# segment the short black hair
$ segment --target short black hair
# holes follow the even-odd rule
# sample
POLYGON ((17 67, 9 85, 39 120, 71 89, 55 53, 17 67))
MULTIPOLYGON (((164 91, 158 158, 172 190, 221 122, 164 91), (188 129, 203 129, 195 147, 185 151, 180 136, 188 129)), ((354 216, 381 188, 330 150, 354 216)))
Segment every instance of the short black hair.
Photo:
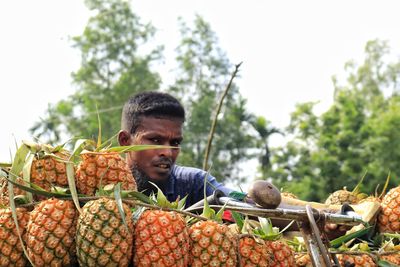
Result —
POLYGON ((172 119, 180 119, 183 123, 185 120, 185 111, 183 106, 176 98, 171 95, 167 93, 158 92, 152 91, 147 91, 133 95, 129 99, 125 104, 122 111, 121 124, 121 129, 128 131, 132 134, 134 134, 141 122, 141 117, 150 117, 172 119))

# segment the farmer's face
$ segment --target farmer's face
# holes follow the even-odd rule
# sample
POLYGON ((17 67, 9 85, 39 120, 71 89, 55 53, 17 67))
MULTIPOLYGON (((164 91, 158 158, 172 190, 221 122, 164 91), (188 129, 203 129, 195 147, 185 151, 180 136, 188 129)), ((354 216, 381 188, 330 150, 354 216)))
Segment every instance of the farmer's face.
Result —
POLYGON ((148 117, 142 117, 141 122, 135 133, 130 136, 130 145, 159 145, 172 146, 175 148, 152 149, 134 152, 130 152, 127 157, 127 161, 131 169, 135 169, 141 173, 146 175, 149 180, 155 182, 159 182, 167 180, 171 172, 172 167, 176 160, 180 151, 179 147, 182 140, 182 121, 178 119, 172 119, 148 117))

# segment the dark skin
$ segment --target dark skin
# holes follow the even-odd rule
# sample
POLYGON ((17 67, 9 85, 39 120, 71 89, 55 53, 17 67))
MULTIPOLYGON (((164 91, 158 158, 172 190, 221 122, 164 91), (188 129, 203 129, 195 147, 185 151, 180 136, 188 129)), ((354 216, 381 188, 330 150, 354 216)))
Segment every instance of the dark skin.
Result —
POLYGON ((133 152, 129 152, 126 159, 130 169, 133 166, 148 176, 151 181, 156 182, 162 182, 167 180, 171 172, 171 169, 179 154, 180 150, 179 148, 183 138, 182 130, 183 122, 178 119, 147 117, 142 117, 141 122, 134 135, 124 130, 120 131, 118 136, 119 144, 123 146, 138 145, 157 145, 172 146, 176 148, 154 149, 133 152))

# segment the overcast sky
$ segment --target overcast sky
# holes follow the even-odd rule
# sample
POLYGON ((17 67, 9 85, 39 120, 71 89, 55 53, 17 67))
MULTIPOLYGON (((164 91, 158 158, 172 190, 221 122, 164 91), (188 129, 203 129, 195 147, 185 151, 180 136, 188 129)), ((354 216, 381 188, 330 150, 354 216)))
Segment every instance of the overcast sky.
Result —
MULTIPOLYGON (((201 15, 211 26, 218 36, 221 46, 233 64, 243 62, 240 71, 240 77, 235 80, 240 87, 242 95, 248 99, 248 108, 257 114, 265 116, 275 127, 285 127, 296 103, 308 101, 320 101, 318 108, 323 112, 332 102, 333 89, 331 79, 332 75, 342 75, 344 63, 350 59, 361 60, 366 42, 376 38, 387 40, 395 53, 400 56, 400 1, 339 1, 283 1, 270 1, 250 0, 246 1, 208 0, 197 1, 187 0, 144 0, 132 2, 134 12, 140 16, 144 22, 151 22, 158 30, 156 40, 166 46, 165 70, 173 63, 173 51, 179 40, 177 17, 181 16, 187 21, 193 21, 195 13, 201 15)), ((81 34, 89 16, 89 12, 80 0, 0 1, 0 80, 1 100, 0 161, 10 161, 10 150, 14 151, 14 140, 31 139, 28 130, 44 113, 49 103, 53 103, 73 93, 75 89, 71 84, 70 73, 78 69, 80 61, 79 52, 71 47, 70 37, 81 34)))

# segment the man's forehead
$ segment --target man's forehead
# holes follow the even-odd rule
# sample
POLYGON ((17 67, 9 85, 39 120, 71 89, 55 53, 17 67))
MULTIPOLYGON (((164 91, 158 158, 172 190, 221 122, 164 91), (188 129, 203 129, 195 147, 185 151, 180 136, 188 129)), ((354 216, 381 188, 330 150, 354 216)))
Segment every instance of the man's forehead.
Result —
POLYGON ((183 122, 181 119, 175 118, 171 118, 147 117, 143 117, 138 125, 136 132, 139 133, 160 133, 158 134, 169 133, 169 134, 172 132, 176 134, 181 134, 182 130, 183 122))

